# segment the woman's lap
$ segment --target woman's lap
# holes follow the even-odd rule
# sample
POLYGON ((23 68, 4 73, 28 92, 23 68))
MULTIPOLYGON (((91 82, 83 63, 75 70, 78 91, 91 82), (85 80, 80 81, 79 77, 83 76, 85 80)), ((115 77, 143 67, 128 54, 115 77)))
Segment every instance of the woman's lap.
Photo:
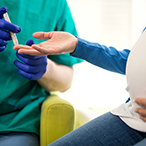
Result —
POLYGON ((12 133, 4 134, 0 134, 0 146, 40 146, 39 137, 38 135, 29 133, 15 132, 10 132, 12 133))
POLYGON ((111 113, 107 113, 85 124, 71 132, 64 136, 58 140, 49 145, 50 146, 94 146, 129 146, 133 145, 139 141, 141 141, 145 136, 139 132, 134 130, 129 127, 117 116, 111 114, 111 113))
POLYGON ((135 144, 134 146, 146 146, 146 138, 143 139, 143 140, 135 144))

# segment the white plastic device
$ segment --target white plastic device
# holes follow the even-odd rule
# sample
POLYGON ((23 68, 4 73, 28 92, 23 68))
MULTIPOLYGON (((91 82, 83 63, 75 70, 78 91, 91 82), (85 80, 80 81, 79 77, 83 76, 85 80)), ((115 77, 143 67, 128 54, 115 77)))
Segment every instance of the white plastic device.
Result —
MULTIPOLYGON (((15 33, 11 32, 10 33, 11 37, 14 44, 14 45, 18 45, 18 40, 15 33)), ((3 15, 5 20, 9 22, 11 22, 9 17, 8 14, 9 13, 4 13, 3 15)))

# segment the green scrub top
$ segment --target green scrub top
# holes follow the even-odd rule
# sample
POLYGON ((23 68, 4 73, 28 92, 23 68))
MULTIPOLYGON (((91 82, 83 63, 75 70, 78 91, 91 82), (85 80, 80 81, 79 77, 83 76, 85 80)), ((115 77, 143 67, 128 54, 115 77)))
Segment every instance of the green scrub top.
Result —
MULTIPOLYGON (((25 78, 18 74, 17 69, 13 62, 17 59, 15 50, 13 50, 13 44, 11 40, 6 47, 5 51, 0 52, 0 133, 8 132, 12 131, 31 132, 39 134, 41 103, 51 94, 45 91, 36 81, 32 81, 25 78)), ((19 26, 22 30, 18 35, 17 33, 18 40, 20 44, 26 44, 27 40, 32 39, 34 40, 36 44, 42 42, 43 40, 34 39, 31 35, 35 32, 42 31, 46 32, 53 31, 64 31, 72 33, 73 35, 77 35, 77 33, 73 19, 69 8, 67 4, 66 0, 0 0, 0 7, 7 7, 9 16, 11 20, 11 22, 19 26)), ((56 63, 71 66, 78 63, 83 61, 73 57, 68 54, 64 54, 60 55, 55 55, 47 56, 56 63)))

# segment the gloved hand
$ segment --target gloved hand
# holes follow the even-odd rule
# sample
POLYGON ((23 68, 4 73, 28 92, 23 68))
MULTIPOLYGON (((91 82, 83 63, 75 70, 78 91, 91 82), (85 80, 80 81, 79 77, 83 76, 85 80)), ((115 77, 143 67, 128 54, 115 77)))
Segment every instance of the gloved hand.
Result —
POLYGON ((7 12, 7 9, 5 7, 1 7, 0 10, 0 52, 4 51, 5 48, 8 43, 8 40, 11 40, 11 37, 9 32, 8 31, 14 32, 15 33, 19 33, 21 31, 20 27, 17 26, 4 20, 3 19, 3 14, 7 12))
MULTIPOLYGON (((47 63, 47 56, 42 56, 40 57, 27 55, 23 54, 19 54, 17 50, 16 54, 17 56, 22 62, 21 62, 17 60, 14 61, 15 66, 19 67, 18 68, 17 70, 19 74, 26 78, 30 80, 38 80, 43 76, 46 71, 47 63)), ((33 40, 28 40, 26 44, 27 45, 32 46, 30 45, 34 44, 33 40)))

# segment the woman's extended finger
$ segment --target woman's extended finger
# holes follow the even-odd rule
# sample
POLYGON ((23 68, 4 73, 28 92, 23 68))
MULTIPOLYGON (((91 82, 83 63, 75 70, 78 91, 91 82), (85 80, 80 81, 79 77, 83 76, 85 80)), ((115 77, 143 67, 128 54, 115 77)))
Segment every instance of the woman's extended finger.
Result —
POLYGON ((13 47, 14 50, 18 50, 18 53, 23 54, 37 56, 46 56, 42 54, 38 51, 30 46, 26 45, 17 45, 13 47))
POLYGON ((22 48, 27 50, 31 49, 31 46, 25 45, 16 45, 12 48, 15 50, 18 50, 22 48))
POLYGON ((53 55, 55 51, 52 47, 48 48, 41 47, 37 45, 32 45, 32 48, 35 49, 41 53, 47 55, 53 55))

